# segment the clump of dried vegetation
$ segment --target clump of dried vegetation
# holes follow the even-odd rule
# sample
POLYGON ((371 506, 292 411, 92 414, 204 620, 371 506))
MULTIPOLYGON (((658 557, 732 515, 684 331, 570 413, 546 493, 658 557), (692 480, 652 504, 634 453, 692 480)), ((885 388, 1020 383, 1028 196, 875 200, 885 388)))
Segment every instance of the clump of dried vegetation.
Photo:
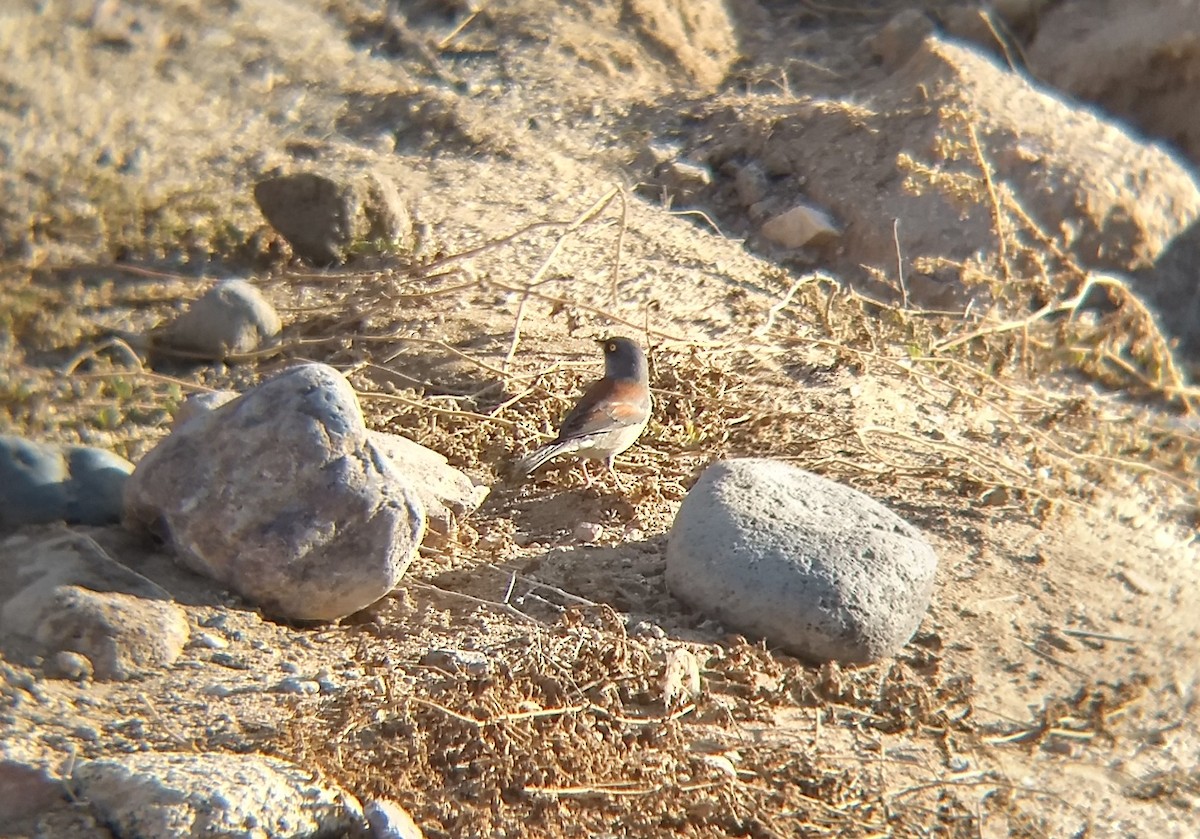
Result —
POLYGON ((435 835, 565 835, 582 830, 591 835, 873 835, 899 826, 906 831, 970 835, 971 814, 954 807, 915 814, 888 806, 888 796, 863 756, 880 750, 879 734, 930 729, 947 744, 970 728, 966 685, 950 680, 932 688, 909 661, 847 671, 831 666, 815 670, 743 642, 720 648, 696 648, 706 687, 702 695, 674 705, 663 702, 669 643, 628 637, 622 617, 602 606, 567 610, 555 624, 518 636, 490 655, 486 674, 419 668, 386 652, 387 637, 403 630, 383 619, 367 627, 362 662, 374 678, 362 688, 300 720, 282 751, 372 794, 400 798, 435 835), (802 709, 808 723, 805 736, 787 741, 745 734, 768 728, 773 710, 802 709))

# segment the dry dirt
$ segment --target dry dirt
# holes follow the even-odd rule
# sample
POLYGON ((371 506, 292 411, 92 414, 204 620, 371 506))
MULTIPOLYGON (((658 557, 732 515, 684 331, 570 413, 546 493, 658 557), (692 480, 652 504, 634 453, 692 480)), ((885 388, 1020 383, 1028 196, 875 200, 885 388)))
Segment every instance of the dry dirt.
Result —
POLYGON ((649 3, 410 3, 403 18, 357 0, 153 0, 123 4, 13 0, 0 13, 0 105, 6 166, 0 294, 0 432, 110 447, 135 461, 161 437, 182 395, 209 387, 243 387, 300 358, 346 369, 373 427, 409 434, 495 489, 448 549, 422 554, 395 595, 336 626, 294 627, 270 621, 115 529, 88 530, 112 555, 166 587, 186 609, 193 631, 229 641, 227 650, 192 646, 172 669, 135 682, 78 684, 44 678, 38 663, 5 653, 4 740, 55 764, 134 750, 260 752, 288 757, 361 795, 385 795, 406 805, 429 836, 1192 836, 1200 834, 1200 761, 1195 460, 1200 434, 1167 400, 1120 389, 1059 364, 1054 328, 983 337, 935 357, 926 348, 969 329, 960 318, 873 304, 831 279, 756 256, 704 219, 634 191, 635 161, 648 144, 688 130, 687 108, 733 65, 748 106, 763 82, 848 88, 883 73, 855 51, 900 3, 736 5, 737 42, 707 30, 699 3, 688 50, 672 43, 649 3), (663 548, 674 510, 701 468, 716 457, 774 455, 863 489, 925 529, 942 559, 934 605, 915 639, 896 660, 852 670, 804 665, 686 612, 663 588, 663 548), (317 271, 295 264, 252 207, 253 180, 276 167, 337 174, 367 167, 396 177, 413 203, 422 242, 413 256, 370 242, 345 269, 317 271), (617 462, 622 483, 589 486, 566 464, 523 486, 506 480, 506 465, 549 429, 598 364, 592 337, 614 331, 636 335, 651 347, 658 409, 642 442, 617 462), (148 369, 112 336, 144 331, 170 317, 215 277, 251 274, 286 321, 282 348, 232 365, 148 369), (704 692, 692 705, 663 706, 666 657, 683 647, 700 657, 704 692), (483 651, 486 675, 427 663, 436 648, 483 651), (287 676, 327 679, 337 689, 311 697, 270 691, 287 676), (580 521, 604 526, 597 544, 580 544, 572 535, 580 521), (804 41, 803 58, 787 59, 787 32, 804 41))

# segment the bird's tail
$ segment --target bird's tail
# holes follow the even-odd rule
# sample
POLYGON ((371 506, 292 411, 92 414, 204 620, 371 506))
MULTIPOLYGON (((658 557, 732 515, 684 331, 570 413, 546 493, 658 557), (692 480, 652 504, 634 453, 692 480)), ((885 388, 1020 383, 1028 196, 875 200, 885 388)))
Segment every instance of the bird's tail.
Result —
POLYGON ((516 462, 515 468, 518 475, 527 475, 557 456, 574 451, 578 448, 576 441, 562 441, 548 444, 538 448, 516 462))

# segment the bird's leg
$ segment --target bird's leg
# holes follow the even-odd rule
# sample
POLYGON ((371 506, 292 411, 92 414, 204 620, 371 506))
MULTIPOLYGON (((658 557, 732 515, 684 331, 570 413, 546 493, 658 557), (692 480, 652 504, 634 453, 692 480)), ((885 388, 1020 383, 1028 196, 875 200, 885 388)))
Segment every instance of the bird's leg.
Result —
POLYGON ((625 489, 619 476, 614 467, 614 456, 611 455, 604 460, 607 472, 610 474, 620 493, 625 494, 625 489))
POLYGON ((592 484, 592 478, 588 470, 586 457, 579 460, 585 479, 585 488, 591 488, 592 484))

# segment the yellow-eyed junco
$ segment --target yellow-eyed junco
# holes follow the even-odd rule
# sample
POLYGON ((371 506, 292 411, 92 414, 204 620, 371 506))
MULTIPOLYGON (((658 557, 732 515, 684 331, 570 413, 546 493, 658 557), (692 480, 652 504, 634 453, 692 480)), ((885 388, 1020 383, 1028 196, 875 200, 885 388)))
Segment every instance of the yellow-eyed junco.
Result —
POLYGON ((597 341, 604 347, 605 375, 589 387, 572 410, 564 417, 555 440, 538 448, 516 463, 517 474, 526 475, 553 458, 566 454, 605 461, 606 467, 612 472, 612 459, 632 446, 646 426, 651 412, 651 396, 648 384, 648 366, 646 356, 636 343, 625 337, 611 337, 597 341))

